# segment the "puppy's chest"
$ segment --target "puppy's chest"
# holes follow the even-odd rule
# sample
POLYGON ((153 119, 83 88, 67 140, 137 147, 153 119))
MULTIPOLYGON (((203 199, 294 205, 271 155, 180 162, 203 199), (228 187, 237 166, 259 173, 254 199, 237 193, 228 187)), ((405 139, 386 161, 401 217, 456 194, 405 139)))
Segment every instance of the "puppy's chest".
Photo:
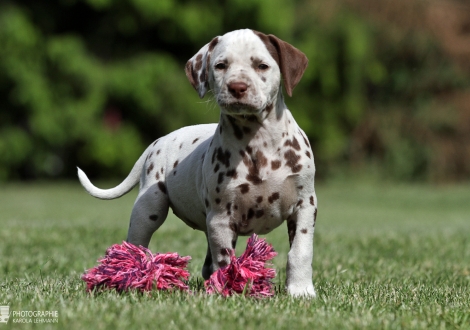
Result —
MULTIPOLYGON (((278 226, 292 213, 299 198, 299 192, 302 188, 299 173, 294 173, 291 165, 284 155, 290 148, 276 148, 272 150, 265 148, 261 146, 246 147, 245 149, 236 151, 230 150, 225 150, 221 147, 216 147, 212 153, 210 177, 206 178, 207 189, 206 206, 217 214, 225 216, 240 235, 249 235, 254 232, 261 234, 266 233, 278 226)), ((302 168, 302 163, 298 158, 295 165, 302 168)))

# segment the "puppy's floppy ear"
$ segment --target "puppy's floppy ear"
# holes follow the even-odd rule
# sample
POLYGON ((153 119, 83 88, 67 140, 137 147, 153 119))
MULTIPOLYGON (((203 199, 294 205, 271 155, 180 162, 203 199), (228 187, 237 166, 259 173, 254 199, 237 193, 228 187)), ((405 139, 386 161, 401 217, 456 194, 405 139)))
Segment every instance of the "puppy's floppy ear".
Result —
POLYGON ((271 55, 279 65, 282 76, 284 82, 284 86, 288 95, 291 96, 293 90, 300 80, 308 65, 308 60, 304 53, 288 43, 271 34, 267 35, 254 30, 252 31, 263 41, 271 55))
POLYGON ((201 48, 186 64, 185 69, 186 75, 191 84, 197 91, 201 99, 204 97, 209 88, 209 76, 210 58, 212 51, 215 47, 219 41, 219 37, 215 37, 212 41, 201 48))

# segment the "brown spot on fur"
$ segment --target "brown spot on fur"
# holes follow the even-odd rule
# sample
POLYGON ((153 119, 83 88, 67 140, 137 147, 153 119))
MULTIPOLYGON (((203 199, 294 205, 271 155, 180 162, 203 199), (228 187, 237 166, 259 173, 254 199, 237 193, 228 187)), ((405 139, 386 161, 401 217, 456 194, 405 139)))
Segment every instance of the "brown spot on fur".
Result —
POLYGON ((297 187, 300 191, 301 190, 303 189, 303 186, 301 185, 297 187))
POLYGON ((153 145, 154 147, 159 140, 158 138, 156 141, 154 141, 153 145))
POLYGON ((220 188, 218 187, 216 187, 216 192, 219 193, 220 193, 220 188))
POLYGON ((311 205, 315 205, 314 202, 314 197, 313 196, 314 195, 310 196, 310 203, 311 205))
POLYGON ((303 138, 304 142, 305 143, 307 147, 311 147, 310 146, 308 139, 302 134, 301 134, 303 138))
POLYGON ((286 143, 285 141, 284 146, 290 146, 294 148, 296 150, 300 150, 301 148, 299 143, 297 139, 294 136, 293 140, 286 140, 286 143))
POLYGON ((279 192, 276 192, 274 193, 270 196, 268 198, 269 203, 271 204, 276 200, 280 198, 280 196, 279 192))
POLYGON ((227 215, 230 215, 231 213, 231 205, 232 205, 230 202, 226 204, 227 215))
POLYGON ((248 183, 243 183, 245 184, 241 184, 237 187, 240 188, 240 192, 243 194, 244 194, 248 192, 250 188, 248 183))
POLYGON ((155 177, 156 177, 156 180, 159 180, 160 178, 160 174, 157 170, 155 177))
MULTIPOLYGON (((196 89, 196 86, 198 83, 197 71, 195 70, 195 66, 198 64, 196 62, 194 66, 193 63, 195 62, 188 61, 185 67, 185 69, 187 76, 190 81, 190 82, 196 89), (188 75, 189 72, 191 76, 188 75)), ((202 61, 200 61, 201 67, 202 65, 202 61)), ((201 56, 202 58, 202 54, 200 54, 201 56)))
POLYGON ((230 255, 229 254, 229 249, 227 248, 223 248, 220 250, 220 254, 224 256, 230 255))
POLYGON ((268 105, 267 105, 265 109, 269 114, 271 112, 273 108, 273 104, 272 103, 268 105))
POLYGON ((230 116, 228 116, 229 123, 230 123, 233 129, 235 137, 240 140, 243 138, 243 133, 239 126, 237 124, 234 118, 230 116))
POLYGON ((215 38, 214 37, 210 43, 209 42, 208 51, 211 52, 213 50, 218 43, 219 40, 218 39, 220 38, 216 37, 215 38))
POLYGON ((251 207, 248 211, 247 216, 247 220, 250 220, 254 217, 255 213, 253 209, 251 207))
POLYGON ((260 209, 262 210, 257 210, 255 213, 255 217, 257 218, 261 218, 264 214, 264 210, 260 209))
POLYGON ((258 166, 262 168, 267 166, 268 161, 266 157, 264 155, 262 151, 258 150, 256 153, 257 160, 258 162, 258 166))
POLYGON ((303 200, 301 198, 296 205, 298 207, 302 205, 303 204, 303 200))
POLYGON ((205 200, 205 206, 208 207, 209 206, 209 202, 206 198, 205 200))
POLYGON ((228 149, 224 152, 220 146, 217 150, 217 160, 224 164, 227 169, 230 165, 230 161, 231 153, 228 149))
POLYGON ((208 87, 209 85, 207 81, 207 80, 209 73, 210 62, 211 54, 209 51, 208 54, 206 58, 206 67, 204 71, 204 78, 205 86, 208 87))
MULTIPOLYGON (((260 169, 267 166, 268 160, 264 155, 262 151, 258 150, 253 157, 252 155, 251 160, 246 154, 243 158, 243 163, 247 166, 248 170, 248 175, 247 173, 246 179, 256 185, 257 185, 263 182, 259 175, 260 173, 260 169)), ((251 147, 247 146, 247 152, 251 153, 252 151, 251 147), (250 148, 250 151, 248 151, 248 148, 250 148)))
POLYGON ((158 151, 157 149, 156 155, 159 155, 160 151, 161 152, 160 148, 158 151))
POLYGON ((233 177, 231 178, 236 179, 238 176, 238 174, 236 170, 234 169, 230 169, 232 170, 228 170, 226 173, 227 178, 228 177, 233 177))
POLYGON ((177 166, 179 162, 177 159, 174 163, 173 168, 177 168, 175 167, 177 166))
POLYGON ((154 165, 152 162, 149 167, 147 169, 147 175, 153 170, 154 166, 154 165))
POLYGON ((289 150, 285 152, 284 157, 287 160, 286 165, 290 167, 291 167, 293 173, 296 173, 300 171, 302 167, 302 165, 298 163, 301 157, 302 156, 297 155, 293 150, 289 150))
POLYGON ((263 200, 263 196, 258 196, 256 200, 256 201, 258 204, 262 202, 263 200))
POLYGON ((183 143, 181 143, 179 147, 179 149, 182 149, 183 143))
POLYGON ((162 175, 164 172, 164 168, 162 167, 160 171, 162 175))
POLYGON ((151 215, 150 214, 149 219, 153 221, 157 221, 158 219, 158 215, 151 215))
POLYGON ((266 78, 264 77, 265 76, 261 77, 261 80, 264 82, 266 82, 266 78))
POLYGON ((311 159, 311 155, 309 151, 306 151, 305 153, 309 159, 310 157, 311 159))
POLYGON ((222 268, 226 266, 227 266, 228 262, 227 264, 227 261, 223 260, 219 262, 218 263, 219 267, 222 268))
POLYGON ((197 138, 193 140, 192 144, 194 144, 200 139, 198 138, 197 138))
POLYGON ((220 167, 219 164, 218 162, 214 168, 214 173, 217 173, 218 172, 220 167))
POLYGON ((167 190, 165 184, 161 181, 159 181, 158 184, 159 189, 165 194, 167 194, 167 190))
POLYGON ((216 204, 220 204, 221 200, 220 198, 216 198, 215 200, 216 204))
POLYGON ((302 230, 301 228, 301 233, 306 234, 307 233, 307 229, 303 228, 302 230))
POLYGON ((274 160, 276 161, 271 161, 271 166, 272 170, 276 170, 280 168, 281 164, 281 161, 279 160, 274 160))
POLYGON ((225 172, 220 172, 218 176, 218 184, 221 184, 224 180, 225 172))
POLYGON ((199 78, 199 80, 201 83, 205 83, 207 79, 207 74, 206 70, 202 70, 204 71, 201 71, 199 78))
POLYGON ((216 154, 216 150, 214 150, 212 156, 211 163, 213 164, 215 160, 216 154))
POLYGON ((248 174, 246 177, 247 180, 251 182, 255 185, 261 184, 262 183, 262 179, 256 174, 248 174))
POLYGON ((203 56, 202 54, 198 54, 196 57, 195 61, 195 65, 194 67, 195 71, 199 71, 202 67, 202 56, 203 56))

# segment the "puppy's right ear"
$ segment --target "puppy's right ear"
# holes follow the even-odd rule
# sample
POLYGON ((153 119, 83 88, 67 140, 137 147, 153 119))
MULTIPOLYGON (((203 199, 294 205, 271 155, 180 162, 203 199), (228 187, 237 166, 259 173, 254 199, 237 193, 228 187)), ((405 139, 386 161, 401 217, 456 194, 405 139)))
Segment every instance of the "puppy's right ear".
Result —
POLYGON ((201 48, 186 64, 185 69, 186 75, 191 84, 197 91, 201 99, 205 96, 206 93, 209 89, 209 74, 210 60, 211 54, 213 50, 219 41, 219 37, 215 37, 212 41, 201 48))

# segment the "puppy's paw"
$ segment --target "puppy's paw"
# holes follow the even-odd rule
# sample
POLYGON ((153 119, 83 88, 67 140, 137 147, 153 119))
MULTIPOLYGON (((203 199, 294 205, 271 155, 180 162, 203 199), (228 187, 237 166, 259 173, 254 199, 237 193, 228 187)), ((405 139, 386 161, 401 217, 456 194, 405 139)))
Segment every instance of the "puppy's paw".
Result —
POLYGON ((288 285, 287 290, 288 294, 292 296, 298 298, 303 298, 312 299, 316 298, 316 293, 313 284, 310 284, 306 286, 304 285, 299 285, 291 284, 293 285, 288 285))

